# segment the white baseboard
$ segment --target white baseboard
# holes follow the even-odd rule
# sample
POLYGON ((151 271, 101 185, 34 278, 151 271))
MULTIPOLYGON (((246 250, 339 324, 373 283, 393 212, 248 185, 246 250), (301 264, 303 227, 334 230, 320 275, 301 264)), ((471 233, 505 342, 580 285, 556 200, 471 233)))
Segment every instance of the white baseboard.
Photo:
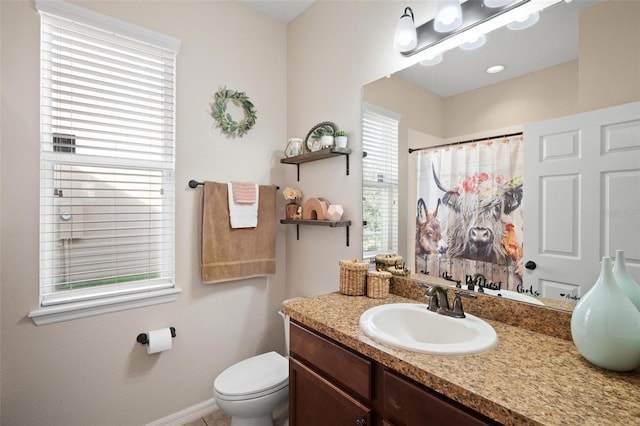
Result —
POLYGON ((205 401, 155 421, 148 424, 145 426, 180 426, 197 420, 215 411, 219 410, 214 398, 205 401))

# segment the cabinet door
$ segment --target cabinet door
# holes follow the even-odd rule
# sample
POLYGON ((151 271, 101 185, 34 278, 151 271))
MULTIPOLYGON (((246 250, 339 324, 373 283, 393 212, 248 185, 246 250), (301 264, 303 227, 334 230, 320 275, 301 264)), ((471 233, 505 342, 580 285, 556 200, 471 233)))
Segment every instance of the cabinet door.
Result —
POLYGON ((364 405, 293 358, 290 358, 289 392, 290 412, 290 426, 326 426, 330 425, 359 426, 371 425, 371 409, 364 405))
POLYGON ((292 322, 290 326, 290 351, 293 357, 311 366, 337 384, 348 390, 355 392, 356 396, 360 396, 365 400, 371 400, 371 376, 372 366, 371 362, 330 340, 292 322))
POLYGON ((385 371, 383 381, 384 403, 383 401, 386 424, 392 424, 398 426, 427 425, 446 426, 458 426, 462 425, 469 426, 494 425, 498 424, 478 413, 472 413, 461 407, 455 402, 408 381, 388 371, 385 371))

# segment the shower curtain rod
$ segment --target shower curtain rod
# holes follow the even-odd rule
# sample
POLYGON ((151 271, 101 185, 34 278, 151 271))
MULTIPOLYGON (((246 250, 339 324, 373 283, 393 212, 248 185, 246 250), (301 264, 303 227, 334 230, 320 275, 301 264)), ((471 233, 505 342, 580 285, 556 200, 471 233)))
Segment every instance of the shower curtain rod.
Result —
POLYGON ((437 145, 418 148, 408 148, 409 155, 415 151, 440 148, 445 147, 453 146, 466 143, 477 142, 489 140, 493 139, 510 137, 514 136, 518 136, 523 134, 523 132, 518 132, 514 133, 506 134, 474 139, 469 140, 450 143, 437 145))

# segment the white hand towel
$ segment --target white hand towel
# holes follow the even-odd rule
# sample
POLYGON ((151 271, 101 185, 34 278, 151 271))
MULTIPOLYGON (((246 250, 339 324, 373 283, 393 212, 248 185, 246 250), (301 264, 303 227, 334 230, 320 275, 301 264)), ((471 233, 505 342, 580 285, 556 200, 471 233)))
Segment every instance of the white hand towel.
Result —
POLYGON ((258 194, 259 192, 256 184, 256 198, 254 203, 250 204, 239 204, 235 203, 233 195, 233 188, 230 181, 228 184, 228 198, 229 208, 230 224, 232 228, 253 228, 257 226, 258 220, 258 212, 259 198, 258 194))

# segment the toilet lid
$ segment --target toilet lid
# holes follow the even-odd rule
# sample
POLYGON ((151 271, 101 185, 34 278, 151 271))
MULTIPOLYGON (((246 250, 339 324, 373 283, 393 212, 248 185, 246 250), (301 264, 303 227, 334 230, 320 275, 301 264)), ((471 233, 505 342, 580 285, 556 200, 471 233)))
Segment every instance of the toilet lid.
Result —
POLYGON ((255 397, 274 392, 288 385, 288 360, 276 352, 269 352, 238 362, 225 370, 214 380, 214 389, 218 394, 229 397, 239 396, 250 397, 255 397))

